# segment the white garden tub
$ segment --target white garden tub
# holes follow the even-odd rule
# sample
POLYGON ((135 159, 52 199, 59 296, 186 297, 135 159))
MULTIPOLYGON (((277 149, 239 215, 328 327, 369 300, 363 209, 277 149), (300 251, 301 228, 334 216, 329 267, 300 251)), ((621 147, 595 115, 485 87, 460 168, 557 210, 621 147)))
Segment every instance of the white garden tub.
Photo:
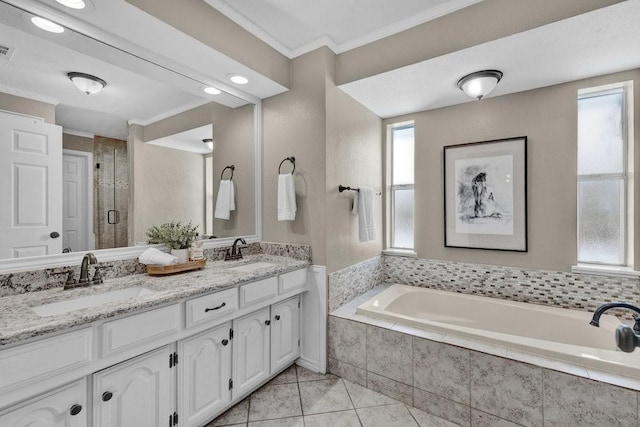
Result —
POLYGON ((616 349, 615 330, 622 322, 613 315, 602 315, 599 328, 588 325, 593 313, 531 304, 395 284, 386 289, 358 307, 355 313, 396 323, 481 341, 516 350, 635 378, 640 378, 640 347, 635 353, 625 353, 616 349))

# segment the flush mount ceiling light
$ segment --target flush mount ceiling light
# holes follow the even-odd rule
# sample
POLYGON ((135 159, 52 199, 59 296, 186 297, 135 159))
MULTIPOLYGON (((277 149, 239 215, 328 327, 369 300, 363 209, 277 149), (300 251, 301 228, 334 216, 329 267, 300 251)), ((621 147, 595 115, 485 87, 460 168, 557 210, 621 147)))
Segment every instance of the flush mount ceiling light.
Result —
POLYGON ((55 0, 59 3, 67 7, 74 9, 83 9, 87 6, 83 0, 55 0))
POLYGON ((249 80, 246 76, 239 74, 229 74, 228 77, 230 81, 236 84, 242 85, 246 84, 250 81, 249 80))
POLYGON ((222 92, 218 89, 213 87, 206 87, 202 90, 206 93, 212 95, 217 95, 221 93, 222 92))
POLYGON ((469 74, 463 77, 457 82, 457 86, 468 96, 479 100, 491 93, 503 76, 503 72, 496 70, 483 70, 485 71, 480 71, 469 74))
POLYGON ((205 145, 206 145, 209 150, 213 151, 213 139, 211 138, 206 138, 202 140, 205 145))
POLYGON ((31 22, 39 28, 49 32, 56 33, 60 33, 64 32, 64 28, 60 25, 48 20, 38 16, 31 17, 31 22))
POLYGON ((83 73, 77 72, 71 72, 67 74, 67 75, 77 88, 88 95, 97 93, 101 91, 107 84, 105 81, 95 76, 83 73))

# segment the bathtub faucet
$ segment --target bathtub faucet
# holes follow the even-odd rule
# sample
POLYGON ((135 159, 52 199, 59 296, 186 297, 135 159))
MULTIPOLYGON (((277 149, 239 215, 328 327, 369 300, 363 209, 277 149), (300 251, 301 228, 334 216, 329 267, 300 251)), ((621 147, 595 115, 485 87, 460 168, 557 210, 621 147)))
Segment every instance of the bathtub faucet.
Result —
MULTIPOLYGON (((616 341, 618 348, 625 352, 633 352, 636 346, 640 346, 640 317, 634 317, 635 323, 632 329, 627 325, 621 325, 616 330, 616 341)), ((640 308, 626 303, 613 302, 615 303, 610 303, 604 304, 597 308, 593 315, 590 325, 597 327, 599 327, 599 320, 602 314, 606 311, 613 308, 623 308, 628 309, 640 314, 640 308)))

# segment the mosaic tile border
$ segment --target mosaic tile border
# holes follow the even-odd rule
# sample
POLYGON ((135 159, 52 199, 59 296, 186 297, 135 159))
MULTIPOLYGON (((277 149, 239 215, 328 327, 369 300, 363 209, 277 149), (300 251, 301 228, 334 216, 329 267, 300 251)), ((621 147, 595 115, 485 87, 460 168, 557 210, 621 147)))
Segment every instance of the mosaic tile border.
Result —
POLYGON ((396 283, 516 301, 587 311, 594 311, 601 303, 619 301, 634 303, 640 300, 640 279, 610 277, 541 270, 531 270, 509 267, 391 256, 383 256, 384 283, 396 283))
POLYGON ((378 256, 332 273, 328 275, 329 289, 329 312, 337 309, 354 298, 367 292, 380 284, 383 276, 383 268, 382 257, 378 256))

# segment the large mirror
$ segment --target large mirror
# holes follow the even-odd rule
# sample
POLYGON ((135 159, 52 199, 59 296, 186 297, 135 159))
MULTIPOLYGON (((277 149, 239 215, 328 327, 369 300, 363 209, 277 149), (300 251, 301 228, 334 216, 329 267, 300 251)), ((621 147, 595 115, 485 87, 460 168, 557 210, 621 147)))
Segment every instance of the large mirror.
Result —
POLYGON ((62 33, 44 31, 33 24, 31 13, 0 1, 0 197, 3 208, 0 214, 0 260, 122 247, 145 244, 145 231, 151 226, 170 221, 192 222, 206 239, 256 235, 256 105, 226 92, 212 94, 204 92, 205 84, 182 73, 178 73, 66 28, 62 33), (234 181, 235 210, 220 214, 216 201, 221 179, 234 181))

